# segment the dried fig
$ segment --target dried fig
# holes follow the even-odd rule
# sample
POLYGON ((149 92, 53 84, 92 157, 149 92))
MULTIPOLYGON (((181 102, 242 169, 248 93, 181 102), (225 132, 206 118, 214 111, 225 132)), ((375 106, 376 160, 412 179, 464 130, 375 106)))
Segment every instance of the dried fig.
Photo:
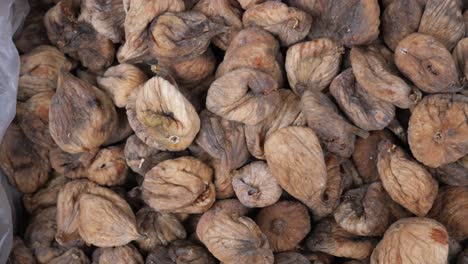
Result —
POLYGON ((370 264, 387 263, 392 263, 399 260, 402 263, 412 262, 417 263, 429 263, 440 264, 447 263, 448 251, 448 235, 446 230, 443 225, 431 219, 414 217, 402 219, 392 224, 386 232, 383 238, 376 247, 372 254, 370 264))
POLYGON ((178 239, 185 239, 187 235, 185 230, 181 222, 175 215, 168 213, 163 213, 157 212, 147 206, 138 211, 136 215, 138 227, 141 233, 145 234, 147 238, 142 240, 136 241, 140 249, 145 252, 150 252, 158 246, 167 246, 169 243, 178 239))
POLYGON ((306 236, 309 232, 311 228, 311 223, 307 208, 299 202, 283 201, 261 209, 255 219, 260 229, 268 239, 270 246, 274 252, 281 252, 295 249, 298 245, 306 236))
POLYGON ((246 10, 258 4, 260 4, 266 1, 267 0, 237 0, 243 9, 246 10))
POLYGON ((13 240, 13 244, 7 263, 12 264, 36 264, 36 260, 33 255, 31 251, 25 244, 23 240, 19 237, 15 236, 13 240))
POLYGON ((435 169, 430 169, 431 172, 439 181, 449 185, 456 186, 468 186, 468 155, 466 155, 456 162, 447 164, 439 167, 435 169))
POLYGON ((223 199, 225 200, 220 200, 216 201, 212 207, 210 208, 210 212, 214 211, 214 212, 218 213, 221 211, 225 212, 229 214, 240 216, 245 216, 250 213, 252 209, 247 207, 241 203, 238 199, 223 199))
POLYGON ((81 249, 75 248, 71 248, 61 255, 52 259, 47 263, 50 264, 90 264, 89 258, 86 255, 81 249))
POLYGON ((459 74, 465 78, 466 79, 468 79, 468 62, 467 64, 468 58, 468 38, 462 38, 458 43, 454 49, 452 55, 456 65, 459 71, 459 74))
POLYGON ((119 0, 102 1, 96 0, 85 0, 81 2, 81 13, 78 20, 80 21, 84 21, 92 25, 97 32, 115 43, 121 42, 124 36, 124 22, 126 14, 124 8, 123 1, 119 0))
POLYGON ((304 11, 293 7, 289 7, 280 1, 267 1, 265 2, 254 6, 246 11, 243 15, 242 19, 244 27, 254 27, 254 26, 262 28, 268 31, 274 35, 279 39, 282 46, 289 46, 302 40, 308 35, 312 22, 312 17, 304 11))
POLYGON ((374 97, 369 94, 366 90, 362 88, 356 80, 351 68, 347 69, 337 76, 330 85, 330 92, 340 107, 353 123, 362 129, 369 131, 374 130, 382 130, 395 118, 395 107, 391 104, 374 97))
POLYGON ((435 168, 455 161, 468 154, 468 119, 467 115, 468 109, 468 97, 457 94, 438 94, 427 96, 416 106, 409 121, 408 134, 408 140, 411 151, 415 158, 427 166, 435 168))
POLYGON ((343 52, 343 47, 339 46, 335 41, 327 38, 323 38, 299 43, 289 48, 287 52, 285 66, 289 83, 292 89, 296 94, 301 95, 307 90, 321 91, 326 88, 337 74, 340 68, 341 60, 343 52))
POLYGON ((170 66, 170 70, 172 74, 177 83, 182 86, 191 88, 200 83, 214 73, 216 66, 216 59, 214 56, 212 51, 209 48, 206 52, 196 57, 174 64, 170 66))
POLYGON ((49 45, 50 43, 47 36, 47 32, 45 26, 43 22, 44 18, 47 8, 41 7, 34 7, 29 13, 26 17, 23 23, 21 30, 16 32, 14 36, 14 41, 15 45, 19 52, 24 53, 28 53, 33 49, 39 46, 44 45, 49 45))
POLYGON ((31 214, 37 211, 51 206, 55 206, 57 202, 57 198, 58 194, 61 189, 69 180, 64 176, 58 176, 50 180, 45 187, 39 190, 33 194, 25 194, 23 197, 23 203, 25 208, 27 212, 31 214))
POLYGON ((93 252, 93 263, 98 264, 144 264, 144 260, 142 256, 134 246, 130 244, 111 248, 99 248, 93 252))
POLYGON ((142 185, 143 191, 143 198, 148 205, 159 212, 188 213, 203 213, 211 207, 215 200, 215 190, 214 186, 211 182, 212 176, 212 169, 197 159, 192 157, 187 156, 171 160, 167 160, 160 163, 146 174, 142 185))
POLYGON ((134 91, 130 97, 127 106, 127 113, 130 124, 138 137, 146 144, 157 149, 175 151, 186 149, 192 142, 200 128, 200 120, 197 113, 191 104, 179 91, 176 86, 161 77, 154 77, 149 80, 140 88, 134 91))
POLYGON ((293 252, 284 252, 282 253, 276 254, 274 257, 274 264, 311 264, 311 262, 303 255, 299 253, 293 252))
POLYGON ((187 240, 178 240, 170 244, 170 246, 165 248, 160 246, 153 251, 148 256, 146 260, 146 264, 214 264, 217 262, 215 260, 204 247, 201 246, 187 240))
POLYGON ((112 99, 114 103, 117 107, 124 108, 127 104, 128 98, 132 92, 140 86, 144 84, 148 79, 145 73, 137 67, 130 64, 119 64, 119 65, 111 67, 106 70, 103 75, 97 77, 97 81, 99 88, 107 92, 107 93, 112 99))

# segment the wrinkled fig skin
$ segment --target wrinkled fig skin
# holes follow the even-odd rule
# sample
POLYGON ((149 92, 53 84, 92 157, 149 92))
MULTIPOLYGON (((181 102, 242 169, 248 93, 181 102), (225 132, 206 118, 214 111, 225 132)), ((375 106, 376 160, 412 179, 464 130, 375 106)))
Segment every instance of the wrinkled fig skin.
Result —
POLYGON ((307 207, 298 202, 282 201, 264 208, 260 210, 255 219, 256 222, 269 241, 270 246, 274 252, 280 252, 294 250, 298 245, 308 234, 311 228, 311 221, 308 212, 307 207))
POLYGON ((334 217, 336 221, 342 228, 351 233, 362 236, 379 236, 383 234, 389 225, 389 211, 387 207, 385 191, 383 188, 381 183, 376 182, 366 186, 351 190, 345 193, 343 200, 334 213, 334 217))
POLYGON ((14 42, 16 47, 20 53, 27 53, 36 47, 43 45, 49 45, 50 43, 47 36, 47 32, 45 26, 43 22, 44 18, 47 8, 37 8, 32 9, 26 17, 23 23, 24 23, 21 30, 15 33, 14 38, 14 42))
POLYGON ((414 157, 425 165, 434 168, 456 161, 464 156, 468 154, 468 116, 468 97, 457 94, 437 94, 427 96, 416 106, 409 121, 408 134, 408 140, 411 151, 414 157))
POLYGON ((454 187, 448 186, 441 189, 429 214, 429 216, 441 223, 446 227, 450 237, 458 241, 462 241, 468 238, 468 224, 466 220, 468 213, 468 187, 454 187))
POLYGON ((114 103, 117 107, 124 108, 127 104, 128 98, 132 92, 140 86, 144 84, 148 79, 145 73, 137 67, 130 64, 119 64, 119 65, 111 67, 106 70, 103 75, 97 77, 97 83, 100 88, 105 91, 112 99, 114 103))
POLYGON ((46 150, 34 144, 25 136, 20 127, 16 122, 12 122, 6 131, 0 146, 0 167, 3 172, 8 178, 10 184, 14 186, 23 193, 33 193, 46 183, 49 177, 49 172, 50 168, 46 150))
POLYGON ((465 26, 463 17, 461 11, 462 11, 456 0, 427 0, 425 6, 424 12, 421 19, 418 32, 421 33, 431 35, 444 44, 448 50, 452 50, 457 43, 465 34, 465 26))
POLYGON ((93 263, 98 264, 144 264, 144 259, 140 253, 132 244, 111 248, 100 248, 96 249, 93 253, 93 263))
POLYGON ((389 103, 381 100, 372 96, 357 83, 351 68, 344 71, 334 79, 330 86, 330 92, 342 110, 353 122, 356 125, 362 129, 367 131, 384 129, 395 117, 395 107, 389 103))
POLYGON ((89 259, 86 255, 81 249, 75 248, 71 248, 61 255, 52 259, 48 262, 46 263, 51 264, 89 264, 91 263, 89 259))
POLYGON ((303 10, 315 17, 319 15, 317 12, 319 12, 318 8, 315 7, 319 7, 319 1, 315 0, 287 0, 285 1, 289 6, 294 7, 303 10))
POLYGON ((36 264, 36 260, 33 255, 30 248, 27 247, 24 242, 20 237, 15 236, 13 242, 13 244, 7 263, 12 264, 36 264))
POLYGON ((211 207, 215 200, 215 189, 212 181, 212 169, 197 159, 192 157, 187 156, 171 160, 167 160, 160 163, 146 174, 142 186, 143 190, 142 197, 148 205, 159 212, 187 213, 191 214, 196 213, 202 213, 206 211, 211 207))
POLYGON ((427 263, 442 264, 447 263, 448 251, 448 235, 444 226, 437 222, 431 219, 414 217, 402 219, 391 225, 385 233, 383 238, 375 248, 370 259, 371 264, 395 263, 395 261, 400 261, 400 263, 415 263, 420 264, 427 263))
POLYGON ((166 12, 180 12, 185 10, 185 5, 183 0, 128 0, 124 5, 126 15, 124 24, 125 34, 125 43, 120 48, 117 54, 117 58, 120 63, 137 63, 151 60, 147 39, 148 39, 148 28, 151 22, 160 15, 166 12))
POLYGON ((243 9, 246 10, 258 4, 260 4, 266 1, 267 0, 237 0, 243 9))
POLYGON ((126 14, 124 8, 124 1, 118 0, 103 1, 97 0, 83 0, 81 3, 81 13, 78 19, 80 21, 84 21, 92 25, 95 30, 100 34, 109 39, 114 43, 118 43, 122 41, 124 36, 124 22, 126 14))
POLYGON ((233 188, 237 196, 241 203, 249 207, 264 207, 269 206, 277 202, 281 196, 282 190, 276 180, 271 173, 266 163, 262 161, 255 161, 243 167, 236 172, 232 181, 233 188))
POLYGON ((265 1, 267 2, 249 8, 243 15, 242 20, 245 28, 252 27, 260 27, 268 31, 279 39, 282 46, 289 46, 303 40, 308 34, 312 24, 312 17, 304 11, 293 7, 289 7, 285 4, 279 1, 265 1))
POLYGON ((317 135, 327 148, 327 150, 342 157, 350 157, 354 150, 355 134, 358 129, 350 124, 338 113, 338 109, 330 99, 325 94, 308 90, 303 95, 301 99, 301 107, 307 121, 308 126, 312 128, 317 135))
POLYGON ((265 144, 265 153, 267 162, 272 173, 282 188, 291 195, 305 204, 312 210, 313 215, 317 212, 314 210, 320 208, 321 197, 323 192, 326 188, 327 178, 327 171, 322 150, 317 137, 312 129, 303 127, 287 127, 275 131, 267 140, 265 144))
POLYGON ((216 46, 223 50, 226 50, 234 37, 243 27, 241 18, 242 14, 238 3, 234 0, 200 0, 193 8, 192 10, 201 12, 214 22, 218 24, 223 25, 229 28, 227 31, 216 36, 212 39, 212 43, 216 46))
POLYGON ((399 70, 408 78, 420 89, 425 92, 431 93, 452 92, 456 92, 462 89, 463 87, 459 80, 457 67, 450 53, 443 44, 439 42, 433 37, 429 35, 414 33, 400 41, 395 51, 395 63, 399 70))
POLYGON ((25 101, 35 95, 46 92, 53 93, 56 89, 59 70, 62 68, 67 71, 72 70, 73 66, 72 62, 61 52, 55 47, 43 45, 36 47, 29 52, 20 56, 20 74, 18 82, 18 101, 25 101))
POLYGON ((453 186, 468 186, 468 155, 466 155, 456 162, 447 164, 439 167, 435 169, 430 169, 431 173, 441 182, 453 186))
POLYGON ((311 30, 308 36, 309 39, 314 39, 322 37, 327 37, 335 40, 339 43, 347 46, 356 45, 367 44, 377 39, 379 32, 380 19, 379 21, 380 10, 379 5, 377 0, 351 0, 349 1, 335 0, 329 1, 318 1, 314 8, 316 12, 311 30))
POLYGON ((273 264, 274 260, 273 254, 266 236, 262 232, 252 219, 227 211, 213 209, 203 214, 197 226, 196 232, 201 241, 216 258, 225 264, 246 263, 273 264))
MULTIPOLYGON (((466 79, 468 79, 468 38, 462 38, 458 43, 454 49, 452 55, 459 71, 460 76, 462 76, 466 79)), ((467 14, 467 18, 468 16, 468 12, 466 12, 467 14)))
POLYGON ((28 213, 32 214, 37 211, 51 206, 56 206, 58 194, 61 189, 69 180, 64 176, 57 176, 57 177, 49 181, 49 183, 43 188, 39 190, 33 194, 27 194, 23 196, 23 203, 25 208, 28 213))
POLYGON ((112 101, 103 91, 65 71, 60 71, 58 80, 57 91, 52 99, 49 111, 49 129, 52 137, 57 145, 64 151, 72 154, 91 151, 98 148, 110 138, 118 125, 118 116, 112 101))
POLYGON ((391 50, 395 50, 399 42, 407 36, 418 31, 419 25, 423 11, 423 6, 416 0, 393 0, 385 9, 382 16, 382 35, 385 42, 391 50))
POLYGON ((166 13, 161 15, 151 25, 149 31, 149 49, 152 55, 155 56, 159 63, 166 65, 194 58, 204 53, 207 49, 212 38, 217 35, 226 31, 225 27, 219 24, 213 22, 200 12, 194 11, 187 11, 176 13, 166 13))
POLYGON ((213 264, 217 263, 215 259, 209 253, 205 248, 199 245, 187 240, 179 240, 172 243, 167 247, 163 247, 159 246, 154 249, 148 256, 145 263, 148 264, 213 264))
POLYGON ((413 106, 417 103, 420 96, 420 92, 415 90, 401 78, 397 74, 391 58, 391 62, 387 60, 391 53, 382 46, 374 45, 372 46, 362 47, 354 46, 351 50, 351 61, 353 72, 357 81, 368 94, 384 101, 391 103, 400 108, 409 108, 413 106))
POLYGON ((294 252, 285 252, 277 254, 274 257, 274 264, 311 264, 311 263, 304 255, 294 252))
POLYGON ((147 206, 138 211, 136 215, 138 228, 141 233, 145 234, 148 238, 137 241, 137 243, 140 249, 145 252, 150 252, 158 246, 167 246, 169 243, 178 239, 185 239, 187 235, 183 225, 175 215, 168 213, 163 213, 157 212, 147 206))
POLYGON ((150 146, 161 150, 178 151, 186 149, 193 141, 200 128, 200 120, 197 113, 191 104, 180 92, 177 87, 161 77, 156 76, 152 78, 148 81, 140 88, 134 91, 130 97, 127 106, 127 113, 130 124, 138 137, 146 144, 150 146))
POLYGON ((348 232, 342 228, 331 218, 326 218, 315 224, 312 231, 307 239, 307 248, 310 250, 323 252, 335 256, 356 259, 365 259, 370 256, 375 245, 373 240, 371 238, 359 237, 348 232))
POLYGON ((174 78, 179 85, 189 88, 195 89, 195 86, 199 84, 209 77, 213 75, 217 65, 216 60, 210 48, 206 52, 194 58, 187 60, 171 65, 170 70, 174 78))
POLYGON ((206 102, 206 106, 208 110, 228 120, 239 122, 249 125, 253 125, 257 124, 273 113, 280 101, 279 93, 274 79, 267 74, 257 70, 245 68, 238 69, 224 75, 213 82, 208 91, 206 102))
POLYGON ((305 90, 321 91, 327 87, 338 73, 340 66, 344 48, 340 46, 334 41, 327 38, 322 38, 310 41, 298 43, 288 49, 286 56, 285 66, 289 83, 292 89, 296 94, 301 95, 303 94, 305 90))

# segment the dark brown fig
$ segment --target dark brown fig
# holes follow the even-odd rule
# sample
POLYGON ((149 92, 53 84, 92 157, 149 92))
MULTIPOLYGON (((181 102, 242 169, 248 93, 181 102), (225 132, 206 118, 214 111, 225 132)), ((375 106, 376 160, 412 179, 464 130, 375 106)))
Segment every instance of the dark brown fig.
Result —
POLYGON ((463 157, 455 162, 444 165, 434 169, 430 169, 433 176, 441 182, 453 186, 468 186, 468 154, 463 157))
POLYGON ((188 240, 177 240, 172 243, 167 247, 157 246, 148 256, 145 263, 148 264, 213 264, 217 263, 211 254, 203 247, 195 243, 188 240))
POLYGON ((93 263, 98 264, 144 264, 144 260, 142 256, 134 246, 130 244, 127 245, 109 248, 100 248, 96 249, 93 253, 93 263))
POLYGON ((118 43, 122 41, 124 36, 124 23, 126 14, 124 7, 124 1, 116 0, 107 1, 91 0, 81 1, 81 11, 78 21, 84 21, 92 25, 95 30, 100 34, 109 39, 114 43, 118 43))
POLYGON ((30 248, 26 246, 23 240, 19 237, 14 236, 13 243, 11 251, 7 261, 7 263, 12 264, 36 264, 36 260, 30 248))
POLYGON ((40 7, 37 6, 31 10, 24 20, 22 27, 22 29, 15 33, 14 37, 14 41, 15 45, 19 52, 26 53, 39 46, 44 45, 48 45, 50 44, 45 26, 43 22, 45 13, 47 12, 47 8, 42 6, 40 7))
POLYGON ((86 255, 81 249, 77 248, 73 248, 69 249, 61 255, 54 258, 47 262, 49 264, 89 264, 91 263, 89 259, 86 255))
POLYGON ((57 202, 57 198, 59 190, 69 181, 67 177, 59 175, 49 181, 45 187, 39 190, 33 194, 25 194, 23 197, 23 203, 25 208, 28 213, 32 214, 37 211, 51 206, 55 206, 57 202))

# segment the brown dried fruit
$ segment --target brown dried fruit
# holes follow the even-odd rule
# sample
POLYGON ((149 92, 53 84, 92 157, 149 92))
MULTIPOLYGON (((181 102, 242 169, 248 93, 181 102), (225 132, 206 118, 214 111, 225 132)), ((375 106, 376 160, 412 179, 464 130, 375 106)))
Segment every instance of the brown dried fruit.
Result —
POLYGON ((468 97, 457 94, 438 94, 427 96, 416 106, 409 121, 408 134, 408 140, 412 153, 416 159, 427 166, 435 168, 455 161, 468 154, 468 118, 467 114, 468 110, 468 97))
MULTIPOLYGON (((285 253, 280 253, 275 255, 274 258, 274 264, 311 264, 311 262, 303 255, 299 253, 293 252, 283 252, 285 253)), ((313 262, 316 264, 319 264, 317 263, 313 262)))
POLYGON ((354 45, 367 44, 377 39, 379 32, 380 19, 379 21, 380 10, 379 5, 377 0, 357 0, 349 1, 334 0, 330 1, 321 1, 315 4, 314 8, 316 17, 314 24, 308 36, 310 40, 322 37, 328 37, 334 39, 339 43, 348 46, 354 45))
POLYGON ((334 212, 334 217, 338 225, 339 225, 347 231, 354 234, 362 236, 378 236, 383 234, 389 225, 389 211, 387 207, 385 190, 383 188, 381 183, 377 182, 369 185, 358 188, 346 192, 341 203, 334 212))
POLYGON ((325 218, 315 225, 307 240, 307 248, 310 250, 324 252, 333 256, 357 259, 367 259, 371 254, 375 244, 371 238, 359 237, 348 232, 342 228, 331 218, 325 218))
POLYGON ((347 69, 337 76, 330 85, 330 92, 340 107, 353 123, 362 129, 369 131, 372 130, 382 130, 395 118, 395 107, 391 104, 374 97, 369 94, 366 90, 362 88, 356 80, 351 68, 347 69))
POLYGON ((215 200, 215 190, 214 186, 211 182, 212 178, 212 169, 199 160, 192 157, 187 156, 171 160, 167 160, 160 163, 146 174, 142 185, 143 193, 143 198, 148 205, 159 212, 188 213, 203 213, 211 207, 215 200))
POLYGON ((130 124, 138 137, 146 144, 152 147, 162 150, 178 151, 186 149, 192 142, 200 128, 200 120, 197 113, 191 104, 180 92, 177 87, 161 77, 154 77, 149 80, 140 88, 134 91, 130 97, 127 106, 127 113, 130 124))
POLYGON ((185 230, 181 222, 175 215, 168 213, 161 213, 155 211, 149 207, 144 207, 138 211, 136 215, 138 227, 141 233, 145 234, 146 238, 138 241, 137 243, 140 249, 145 252, 150 252, 158 246, 167 246, 171 242, 180 239, 185 239, 187 235, 185 230))
POLYGON ((210 48, 207 51, 200 55, 194 58, 190 59, 171 65, 170 70, 174 78, 179 85, 189 88, 193 88, 213 74, 216 68, 216 60, 210 48))
POLYGON ((246 10, 258 4, 260 4, 266 1, 267 0, 237 0, 243 9, 246 10))
POLYGON ((459 71, 459 74, 465 78, 466 79, 468 79, 468 38, 462 38, 458 43, 454 49, 452 55, 456 65, 459 71))
POLYGON ((276 82, 267 74, 257 70, 244 68, 232 71, 219 78, 211 85, 207 95, 206 104, 207 109, 216 114, 228 120, 240 122, 249 125, 253 125, 257 124, 273 113, 280 101, 280 97, 277 88, 276 82))
POLYGON ((320 91, 324 89, 328 86, 339 71, 343 52, 343 47, 339 46, 335 41, 327 38, 323 38, 299 43, 289 48, 287 52, 285 66, 289 83, 293 91, 298 95, 302 95, 304 91, 309 90, 320 91))
POLYGON ((371 45, 373 46, 362 47, 354 46, 351 50, 351 61, 353 72, 359 84, 365 90, 372 96, 384 101, 391 103, 400 108, 409 108, 415 105, 420 99, 421 93, 413 88, 397 75, 397 72, 393 63, 392 53, 384 47, 379 45, 371 45))
POLYGON ((419 32, 433 36, 445 45, 451 51, 456 44, 465 34, 465 27, 460 5, 454 0, 426 0, 425 9, 420 22, 419 28, 419 32))
POLYGON ((57 145, 63 150, 71 154, 91 151, 97 149, 110 138, 118 125, 118 117, 114 106, 110 98, 101 90, 65 71, 60 71, 58 79, 57 91, 52 99, 49 111, 49 129, 52 137, 57 145))
POLYGON ((260 211, 256 217, 255 220, 261 230, 267 238, 271 247, 274 252, 280 252, 294 250, 298 245, 308 234, 311 228, 311 221, 308 212, 307 207, 298 202, 282 201, 262 209, 260 211))
POLYGON ((466 155, 456 162, 447 164, 439 167, 435 169, 430 169, 431 172, 439 181, 449 185, 456 186, 468 186, 468 155, 466 155))
POLYGON ((255 161, 243 167, 235 173, 232 182, 233 188, 237 196, 241 203, 249 207, 265 207, 273 204, 277 202, 281 196, 282 190, 276 180, 271 173, 266 163, 262 161, 255 161))
POLYGON ((153 0, 149 1, 145 0, 129 0, 124 2, 124 7, 126 14, 124 25, 125 31, 125 43, 120 48, 117 54, 117 58, 120 63, 135 63, 147 61, 152 59, 149 50, 147 41, 148 35, 148 28, 151 22, 158 17, 158 16, 167 12, 180 12, 185 10, 185 5, 183 0, 153 0))
POLYGON ((12 264, 36 264, 36 260, 33 255, 31 251, 25 244, 23 240, 19 237, 14 236, 13 245, 11 252, 7 261, 7 263, 12 264))
POLYGON ((55 206, 57 202, 57 198, 58 194, 61 189, 69 180, 64 176, 59 175, 49 181, 47 185, 33 194, 25 194, 23 197, 23 203, 25 208, 27 212, 31 214, 37 211, 51 206, 55 206))
POLYGON ((447 232, 443 226, 434 220, 426 218, 418 218, 415 217, 402 219, 391 225, 385 233, 383 238, 376 247, 371 256, 371 264, 386 263, 393 263, 396 259, 404 263, 417 260, 417 263, 429 263, 440 264, 447 263, 448 251, 448 236, 447 232))
POLYGON ((49 161, 47 157, 47 150, 40 147, 29 140, 24 134, 17 122, 12 122, 6 131, 0 146, 0 167, 8 178, 10 183, 23 193, 33 193, 46 183, 49 177, 49 161))
POLYGON ((81 2, 81 13, 78 19, 80 21, 84 21, 92 25, 97 32, 115 43, 121 42, 124 36, 124 22, 126 14, 124 8, 124 1, 118 0, 103 1, 97 0, 85 0, 81 2))
POLYGON ((27 53, 36 47, 43 45, 50 45, 49 41, 44 23, 43 22, 44 18, 47 8, 41 7, 36 7, 31 10, 24 20, 23 25, 21 30, 15 33, 14 38, 14 42, 17 49, 22 53, 27 53))
POLYGON ((180 240, 173 242, 170 246, 165 248, 160 246, 156 247, 156 249, 149 254, 146 260, 146 264, 213 264, 217 263, 215 260, 204 247, 187 240, 180 240))
POLYGON ((46 263, 51 264, 90 264, 89 258, 86 255, 83 251, 77 248, 71 248, 61 255, 52 259, 48 262, 46 263))
POLYGON ((441 189, 437 197, 431 210, 428 215, 441 223, 446 227, 450 237, 458 241, 462 241, 468 238, 468 224, 466 220, 468 213, 468 187, 454 187, 448 186, 441 189))
POLYGON ((148 79, 145 73, 137 67, 130 64, 119 64, 119 65, 111 67, 106 70, 103 75, 97 77, 97 81, 99 88, 107 92, 107 93, 112 99, 114 103, 117 107, 124 108, 127 104, 128 98, 132 92, 145 83, 148 79))
POLYGON ((93 252, 93 263, 98 264, 144 264, 144 260, 142 256, 134 246, 130 244, 126 245, 112 248, 99 248, 93 252))
POLYGON ((289 7, 280 1, 267 1, 264 3, 256 5, 246 11, 243 15, 242 19, 244 27, 259 27, 268 31, 278 38, 282 46, 289 46, 300 41, 306 37, 311 27, 312 21, 312 17, 305 12, 299 9, 293 7, 289 7))

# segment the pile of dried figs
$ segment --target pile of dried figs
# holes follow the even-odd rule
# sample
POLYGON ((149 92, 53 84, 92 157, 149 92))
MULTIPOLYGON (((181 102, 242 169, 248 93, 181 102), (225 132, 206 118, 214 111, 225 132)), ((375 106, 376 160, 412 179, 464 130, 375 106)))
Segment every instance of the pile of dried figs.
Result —
POLYGON ((31 0, 32 9, 15 40, 21 59, 16 115, 0 145, 0 167, 12 185, 22 192, 26 216, 17 230, 9 263, 109 264, 331 264, 468 263, 468 2, 459 0, 31 0))

